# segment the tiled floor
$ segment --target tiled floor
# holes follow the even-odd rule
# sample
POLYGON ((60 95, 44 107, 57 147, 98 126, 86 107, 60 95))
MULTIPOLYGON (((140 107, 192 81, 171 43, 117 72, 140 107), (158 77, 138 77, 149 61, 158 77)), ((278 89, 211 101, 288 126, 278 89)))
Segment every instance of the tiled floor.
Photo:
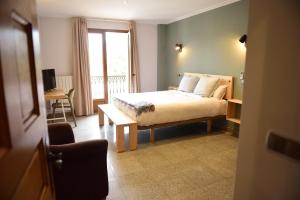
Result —
MULTIPOLYGON (((82 118, 78 118, 78 126, 74 130, 76 141, 80 141, 92 139, 106 138, 109 142, 108 159, 109 185, 109 195, 107 199, 118 200, 148 200, 160 199, 163 200, 176 199, 188 200, 192 199, 199 200, 223 200, 232 199, 233 193, 238 139, 229 133, 218 131, 208 135, 205 132, 205 125, 198 124, 159 129, 156 132, 156 140, 155 144, 149 144, 149 131, 140 131, 138 135, 138 150, 121 153, 115 153, 113 143, 114 139, 113 126, 106 125, 100 129, 98 125, 98 117, 94 116, 82 118)), ((126 142, 128 147, 128 135, 126 135, 126 142)))

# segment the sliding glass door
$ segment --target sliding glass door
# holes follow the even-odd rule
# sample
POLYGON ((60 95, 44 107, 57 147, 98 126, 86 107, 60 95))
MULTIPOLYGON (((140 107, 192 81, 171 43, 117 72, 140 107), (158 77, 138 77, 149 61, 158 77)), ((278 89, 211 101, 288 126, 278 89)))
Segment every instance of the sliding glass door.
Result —
POLYGON ((108 101, 111 101, 113 95, 121 93, 128 93, 128 88, 129 80, 128 82, 129 66, 129 53, 128 49, 129 45, 128 42, 128 32, 106 32, 106 39, 107 71, 108 83, 107 88, 108 86, 108 101))
POLYGON ((103 34, 101 33, 90 33, 88 34, 89 46, 89 56, 90 72, 91 78, 92 98, 95 99, 105 99, 104 85, 103 54, 103 34))
POLYGON ((128 92, 129 82, 128 76, 129 72, 129 40, 128 31, 101 30, 97 29, 89 29, 88 39, 89 41, 89 55, 90 69, 91 83, 92 93, 94 105, 94 109, 97 110, 97 104, 107 103, 111 102, 113 96, 120 93, 124 93, 128 92))

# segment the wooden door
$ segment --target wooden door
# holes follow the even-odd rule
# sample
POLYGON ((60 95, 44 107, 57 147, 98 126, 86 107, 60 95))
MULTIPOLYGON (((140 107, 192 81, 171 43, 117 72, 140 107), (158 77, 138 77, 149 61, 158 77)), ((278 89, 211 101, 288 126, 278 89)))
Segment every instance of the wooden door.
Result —
POLYGON ((52 188, 50 184, 46 156, 45 146, 47 131, 44 100, 39 57, 39 33, 37 27, 37 22, 36 5, 34 0, 2 0, 0 8, 0 120, 0 200, 13 199, 31 200, 38 199, 52 199, 52 188))
POLYGON ((91 81, 93 104, 93 108, 95 113, 97 113, 98 109, 98 105, 107 103, 108 102, 107 97, 107 71, 106 64, 107 66, 106 57, 106 47, 105 32, 101 30, 97 29, 88 29, 89 47, 89 57, 91 81), (94 91, 98 89, 101 91, 97 92, 94 91), (100 64, 100 66, 95 65, 95 63, 100 64), (98 52, 93 52, 93 51, 97 51, 98 52), (96 76, 94 75, 97 74, 96 76))
POLYGON ((300 47, 299 43, 300 29, 300 0, 289 0, 285 1, 279 0, 266 1, 256 0, 251 0, 249 20, 246 66, 245 72, 246 76, 243 101, 242 120, 239 143, 238 161, 236 178, 235 195, 236 200, 300 200, 300 158, 299 154, 300 150, 300 95, 299 91, 300 83, 300 47))

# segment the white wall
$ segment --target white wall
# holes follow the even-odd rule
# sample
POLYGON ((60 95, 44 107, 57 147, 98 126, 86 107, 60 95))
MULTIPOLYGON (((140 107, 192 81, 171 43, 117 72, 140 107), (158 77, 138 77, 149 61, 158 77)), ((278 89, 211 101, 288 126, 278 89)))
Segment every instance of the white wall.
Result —
POLYGON ((70 19, 62 18, 45 18, 43 17, 39 19, 40 40, 41 46, 41 50, 42 68, 55 68, 57 75, 72 75, 72 25, 70 19))
MULTIPOLYGON (((41 48, 42 68, 56 68, 56 75, 72 75, 72 26, 71 19, 67 18, 62 18, 40 17, 39 22, 41 48)), ((157 87, 157 25, 147 24, 137 24, 137 31, 139 55, 140 62, 141 90, 142 92, 151 91, 156 91, 157 87)), ((126 29, 126 23, 101 22, 102 21, 88 20, 88 28, 117 29, 126 29)))

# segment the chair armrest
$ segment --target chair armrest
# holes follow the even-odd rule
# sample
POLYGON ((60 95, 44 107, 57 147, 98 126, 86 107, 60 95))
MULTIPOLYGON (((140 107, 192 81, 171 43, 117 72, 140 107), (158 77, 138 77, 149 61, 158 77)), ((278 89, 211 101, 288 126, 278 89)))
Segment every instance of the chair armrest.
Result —
POLYGON ((108 195, 108 185, 107 162, 107 150, 108 144, 107 140, 92 140, 90 141, 80 142, 76 143, 61 145, 50 145, 49 149, 52 153, 56 154, 61 152, 63 161, 62 166, 60 169, 54 166, 53 161, 52 164, 53 176, 55 181, 55 185, 56 193, 64 199, 72 197, 71 199, 102 199, 108 195), (74 183, 71 187, 68 183, 74 183), (76 191, 76 197, 75 195, 74 191, 76 191))
POLYGON ((71 126, 67 123, 58 123, 54 124, 49 124, 48 127, 49 139, 50 145, 59 145, 63 144, 74 143, 75 141, 73 131, 71 126))
POLYGON ((104 156, 106 160, 106 157, 108 144, 107 140, 92 140, 88 141, 73 143, 61 145, 51 145, 49 146, 49 150, 54 153, 58 153, 62 152, 63 154, 63 160, 68 160, 77 159, 75 160, 81 159, 83 160, 93 158, 95 157, 99 158, 99 156, 104 156))

